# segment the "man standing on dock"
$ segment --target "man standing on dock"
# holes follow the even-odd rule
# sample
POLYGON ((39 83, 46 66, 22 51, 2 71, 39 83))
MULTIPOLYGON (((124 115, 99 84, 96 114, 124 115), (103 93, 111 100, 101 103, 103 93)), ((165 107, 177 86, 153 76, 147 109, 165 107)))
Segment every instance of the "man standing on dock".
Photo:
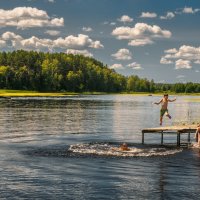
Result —
POLYGON ((168 99, 168 94, 164 94, 163 98, 158 102, 153 103, 157 105, 161 104, 160 115, 160 125, 162 125, 162 122, 164 114, 166 113, 166 115, 170 120, 171 118, 171 117, 168 112, 168 102, 172 102, 176 101, 176 98, 175 98, 172 100, 168 99))

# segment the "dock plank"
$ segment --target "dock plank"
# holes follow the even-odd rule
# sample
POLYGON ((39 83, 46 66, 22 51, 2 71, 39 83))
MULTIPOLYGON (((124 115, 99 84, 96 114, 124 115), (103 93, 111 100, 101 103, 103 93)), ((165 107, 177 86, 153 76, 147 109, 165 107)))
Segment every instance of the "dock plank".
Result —
POLYGON ((195 132, 197 127, 197 125, 183 125, 179 126, 170 126, 162 127, 148 128, 143 129, 142 132, 147 133, 159 133, 164 132, 162 133, 169 132, 176 132, 174 133, 181 132, 186 132, 190 131, 191 132, 195 132))

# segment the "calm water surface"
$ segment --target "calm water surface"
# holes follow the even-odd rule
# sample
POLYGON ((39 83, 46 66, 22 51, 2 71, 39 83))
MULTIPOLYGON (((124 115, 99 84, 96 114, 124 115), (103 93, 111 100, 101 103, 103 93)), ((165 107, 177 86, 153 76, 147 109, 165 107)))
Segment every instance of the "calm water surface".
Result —
MULTIPOLYGON (((70 145, 94 143, 111 143, 117 145, 123 142, 139 145, 141 142, 141 129, 148 127, 154 127, 159 125, 159 106, 152 105, 152 102, 158 101, 161 97, 147 96, 117 95, 102 95, 100 96, 89 96, 54 98, 26 98, 0 99, 0 173, 1 177, 0 186, 0 199, 121 199, 200 199, 200 154, 198 150, 186 149, 173 155, 163 156, 141 157, 131 157, 127 158, 112 156, 99 156, 72 154, 68 152, 70 145)), ((200 117, 200 103, 190 100, 198 97, 193 97, 181 96, 174 102, 169 105, 169 110, 172 116, 172 120, 164 119, 164 125, 169 125, 178 124, 182 122, 189 122, 198 121, 200 117)), ((154 143, 159 143, 160 137, 156 135, 151 135, 151 137, 146 137, 146 142, 150 144, 154 143)), ((176 137, 170 136, 166 136, 164 141, 169 142, 175 141, 176 137)), ((183 137, 182 140, 187 139, 183 137)))

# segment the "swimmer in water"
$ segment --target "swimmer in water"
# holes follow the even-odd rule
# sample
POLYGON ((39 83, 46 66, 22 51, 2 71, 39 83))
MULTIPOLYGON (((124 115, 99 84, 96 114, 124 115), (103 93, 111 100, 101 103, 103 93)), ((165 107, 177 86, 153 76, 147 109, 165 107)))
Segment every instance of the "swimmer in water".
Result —
POLYGON ((160 115, 160 125, 162 125, 162 122, 164 114, 166 114, 166 115, 170 120, 171 118, 171 117, 168 112, 168 102, 172 102, 176 101, 176 98, 172 100, 168 99, 168 94, 164 94, 163 98, 158 102, 153 103, 157 105, 161 104, 160 115))
POLYGON ((124 144, 120 145, 120 150, 123 151, 129 151, 130 149, 128 147, 127 143, 122 143, 124 144))
POLYGON ((121 147, 113 147, 112 150, 117 151, 128 151, 131 149, 129 148, 128 147, 127 143, 124 143, 119 146, 121 147))

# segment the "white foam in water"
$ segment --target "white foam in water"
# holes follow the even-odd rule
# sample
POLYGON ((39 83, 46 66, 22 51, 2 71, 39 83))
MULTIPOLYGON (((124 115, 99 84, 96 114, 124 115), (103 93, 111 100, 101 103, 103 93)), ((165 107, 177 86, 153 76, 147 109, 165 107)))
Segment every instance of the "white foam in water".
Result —
POLYGON ((69 151, 74 152, 72 153, 88 154, 106 156, 113 156, 132 157, 142 157, 159 156, 163 156, 172 155, 177 153, 182 152, 183 149, 165 148, 164 147, 160 148, 149 148, 151 147, 140 148, 132 146, 131 147, 130 146, 128 151, 123 151, 119 148, 113 145, 107 144, 109 143, 101 144, 98 143, 94 144, 79 144, 71 145, 69 149, 69 151))

